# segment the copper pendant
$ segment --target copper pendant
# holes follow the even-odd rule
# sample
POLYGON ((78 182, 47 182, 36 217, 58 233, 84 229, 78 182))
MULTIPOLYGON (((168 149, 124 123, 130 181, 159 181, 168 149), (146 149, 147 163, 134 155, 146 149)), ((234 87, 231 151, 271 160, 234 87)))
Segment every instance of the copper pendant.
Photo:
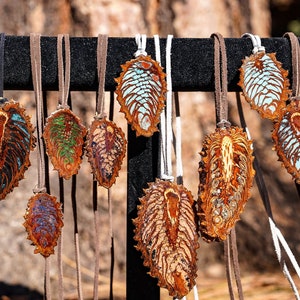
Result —
POLYGON ((250 194, 250 190, 255 172, 253 168, 252 143, 248 140, 246 135, 241 128, 235 127, 229 128, 218 128, 214 133, 207 136, 204 141, 203 148, 201 152, 202 160, 199 165, 199 174, 200 182, 199 186, 198 203, 200 222, 200 231, 203 239, 207 241, 218 241, 225 240, 230 231, 239 219, 250 194))
POLYGON ((272 136, 279 159, 283 164, 289 173, 290 173, 299 185, 300 181, 300 100, 294 100, 283 110, 278 122, 274 123, 274 130, 272 136))
POLYGON ((64 108, 56 111, 48 117, 43 136, 46 144, 47 152, 54 168, 54 169, 58 171, 60 177, 68 179, 73 175, 77 174, 82 160, 84 140, 87 130, 81 123, 80 119, 68 108, 64 108))
POLYGON ((285 102, 288 98, 291 91, 289 89, 288 71, 284 70, 281 63, 276 58, 275 53, 258 52, 257 53, 245 58, 240 69, 240 82, 238 83, 241 87, 246 100, 249 102, 252 108, 258 111, 263 118, 268 118, 275 121, 278 117, 281 110, 285 105, 285 102))
POLYGON ((144 191, 146 195, 140 198, 141 203, 138 207, 138 216, 133 222, 135 226, 135 234, 134 239, 138 242, 136 248, 141 251, 145 266, 149 267, 151 276, 158 278, 158 285, 168 289, 170 296, 181 298, 190 292, 195 284, 195 279, 197 275, 196 254, 196 250, 199 246, 196 224, 196 214, 194 208, 194 200, 190 191, 181 185, 177 185, 171 182, 157 179, 155 182, 148 184, 150 186, 144 191))
POLYGON ((14 187, 18 186, 20 180, 24 178, 24 174, 30 165, 30 159, 29 161, 30 151, 34 148, 36 139, 33 135, 34 130, 30 122, 30 118, 26 115, 25 110, 16 102, 12 100, 9 101, 3 97, 0 101, 0 200, 4 199, 8 193, 12 191, 14 187))
POLYGON ((125 136, 121 128, 117 127, 115 123, 104 118, 100 119, 96 119, 92 122, 87 139, 87 156, 92 168, 93 173, 100 186, 110 188, 115 182, 122 164, 126 151, 126 141, 125 136))
POLYGON ((124 113, 128 122, 136 132, 137 136, 142 135, 148 137, 158 130, 157 125, 160 119, 160 114, 164 106, 166 89, 165 74, 159 64, 149 56, 139 55, 137 58, 132 60, 121 66, 123 71, 119 78, 115 79, 118 84, 116 89, 117 99, 121 106, 120 111, 124 113))
POLYGON ((63 225, 63 221, 62 220, 63 216, 60 203, 56 201, 56 197, 50 195, 46 193, 37 193, 29 199, 27 209, 24 218, 25 219, 24 226, 28 234, 28 238, 36 247, 33 253, 39 253, 45 257, 47 257, 54 253, 54 248, 57 244, 57 240, 61 233, 61 229, 63 225))

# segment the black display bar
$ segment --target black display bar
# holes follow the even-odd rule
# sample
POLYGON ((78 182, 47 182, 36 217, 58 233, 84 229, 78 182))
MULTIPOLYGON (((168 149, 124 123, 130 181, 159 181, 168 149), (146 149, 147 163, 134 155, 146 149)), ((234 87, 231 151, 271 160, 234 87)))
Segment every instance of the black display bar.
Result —
MULTIPOLYGON (((172 55, 171 59, 172 69, 172 85, 174 91, 214 91, 214 83, 213 44, 213 38, 173 38, 172 43, 172 55)), ((32 82, 30 60, 29 36, 6 36, 5 43, 4 76, 4 90, 33 90, 32 82)), ((97 37, 70 37, 71 53, 71 76, 70 91, 97 91, 97 83, 96 57, 97 37)), ((137 48, 134 37, 130 38, 113 38, 108 39, 108 51, 105 90, 110 91, 114 90, 116 85, 114 78, 118 77, 121 71, 120 65, 133 58, 137 48)), ((228 91, 238 91, 239 69, 243 58, 250 55, 253 47, 250 38, 225 38, 228 62, 228 91)), ((43 90, 58 90, 57 59, 57 37, 41 36, 42 67, 42 78, 43 90)), ((265 46, 267 52, 276 52, 278 60, 282 62, 284 68, 288 70, 291 77, 291 55, 290 44, 287 38, 262 38, 262 45, 265 46)), ((146 50, 149 55, 155 58, 154 38, 148 38, 146 50)), ((162 65, 165 66, 165 55, 166 39, 160 39, 162 59, 162 65)))

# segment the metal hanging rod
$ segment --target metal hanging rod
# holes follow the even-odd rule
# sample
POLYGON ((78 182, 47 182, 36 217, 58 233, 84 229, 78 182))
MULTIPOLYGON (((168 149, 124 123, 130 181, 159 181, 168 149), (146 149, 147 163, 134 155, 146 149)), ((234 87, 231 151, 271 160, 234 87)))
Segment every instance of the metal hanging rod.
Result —
MULTIPOLYGON (((174 38, 172 42, 172 85, 174 91, 214 91, 213 38, 174 38)), ((32 82, 30 60, 29 36, 5 36, 4 79, 4 90, 33 90, 32 82)), ((98 86, 97 80, 96 59, 97 37, 70 37, 71 53, 71 74, 70 91, 96 91, 98 86)), ((114 90, 116 85, 114 78, 118 77, 121 71, 120 65, 133 58, 133 55, 137 48, 134 38, 117 38, 111 37, 108 41, 108 52, 105 90, 110 91, 114 90)), ((225 38, 228 63, 228 91, 238 91, 239 69, 243 58, 250 55, 252 50, 252 44, 250 39, 242 38, 225 38)), ((57 37, 41 36, 42 78, 43 90, 58 90, 57 65, 57 37)), ((288 70, 291 77, 291 52, 288 38, 262 38, 262 45, 265 46, 267 52, 276 52, 278 60, 282 62, 284 68, 288 70)), ((146 50, 149 55, 155 58, 154 39, 148 37, 146 50)), ((161 39, 162 66, 165 66, 165 55, 166 39, 161 39)))

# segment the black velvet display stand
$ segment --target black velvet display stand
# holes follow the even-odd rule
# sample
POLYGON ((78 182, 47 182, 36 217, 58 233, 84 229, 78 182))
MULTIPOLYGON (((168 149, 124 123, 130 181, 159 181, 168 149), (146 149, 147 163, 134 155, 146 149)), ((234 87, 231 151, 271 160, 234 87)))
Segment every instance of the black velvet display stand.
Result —
MULTIPOLYGON (((127 206, 127 300, 154 300, 159 299, 159 289, 156 281, 147 274, 148 270, 142 265, 141 254, 134 248, 132 219, 136 217, 136 207, 139 202, 138 198, 143 195, 143 188, 147 188, 147 182, 153 182, 157 175, 158 133, 151 138, 137 137, 129 127, 128 136, 128 183, 127 206)), ((172 42, 171 58, 172 78, 173 91, 214 91, 213 38, 174 38, 172 42)), ((29 36, 6 36, 5 43, 4 76, 4 90, 33 90, 30 61, 29 36)), ((70 37, 71 53, 71 74, 70 91, 96 91, 98 87, 96 56, 97 38, 74 38, 70 37)), ((133 58, 137 47, 134 38, 109 38, 105 88, 108 92, 115 90, 116 85, 114 78, 118 78, 121 71, 120 65, 133 58)), ((243 58, 250 55, 253 47, 250 39, 242 38, 225 38, 228 63, 228 91, 239 91, 240 89, 237 85, 239 78, 239 70, 243 58)), ((42 37, 41 42, 42 64, 42 80, 43 90, 58 90, 57 65, 57 37, 42 37)), ((283 68, 288 69, 291 81, 291 53, 289 41, 285 38, 268 38, 262 40, 262 45, 266 47, 266 52, 276 52, 278 60, 282 62, 283 68)), ((153 38, 148 38, 146 51, 155 59, 154 42, 153 38)), ((165 55, 166 39, 161 39, 162 66, 165 66, 165 55)))

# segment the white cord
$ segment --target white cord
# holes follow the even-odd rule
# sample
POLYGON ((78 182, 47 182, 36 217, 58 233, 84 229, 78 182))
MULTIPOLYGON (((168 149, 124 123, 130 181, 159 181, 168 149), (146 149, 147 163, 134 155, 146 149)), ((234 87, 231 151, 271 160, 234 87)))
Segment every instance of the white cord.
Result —
POLYGON ((141 34, 136 34, 135 39, 138 49, 134 54, 135 57, 142 55, 147 56, 147 52, 145 51, 146 47, 146 44, 147 38, 145 34, 139 35, 141 34))
POLYGON ((168 177, 172 177, 172 151, 171 153, 172 147, 172 87, 171 66, 171 47, 173 35, 168 35, 167 37, 166 52, 166 70, 167 78, 166 76, 167 85, 166 106, 166 168, 165 172, 167 176, 168 177))
POLYGON ((253 48, 252 53, 255 54, 258 52, 265 52, 265 47, 263 46, 261 46, 261 40, 259 36, 258 35, 254 35, 250 33, 246 33, 241 36, 243 37, 247 37, 251 39, 253 46, 253 48))
MULTIPOLYGON (((298 293, 297 287, 293 280, 288 268, 284 260, 282 260, 281 248, 280 245, 282 246, 290 260, 294 269, 299 277, 300 277, 300 269, 298 264, 293 253, 292 252, 286 241, 278 227, 276 225, 271 216, 269 211, 267 211, 270 228, 276 255, 279 262, 282 267, 282 270, 285 277, 286 277, 290 284, 295 296, 297 300, 300 300, 299 291, 298 293)), ((251 136, 249 131, 247 127, 245 127, 245 129, 248 139, 251 140, 251 136)))

